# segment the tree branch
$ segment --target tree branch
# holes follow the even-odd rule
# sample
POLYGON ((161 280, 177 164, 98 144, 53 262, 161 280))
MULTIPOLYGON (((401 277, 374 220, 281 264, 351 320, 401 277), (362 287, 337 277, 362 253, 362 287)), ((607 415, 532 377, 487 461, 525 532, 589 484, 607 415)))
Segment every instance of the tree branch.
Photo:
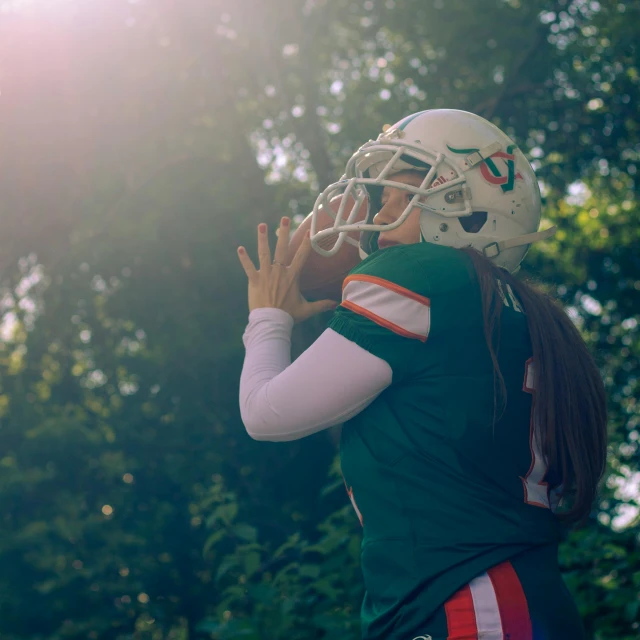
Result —
POLYGON ((542 25, 538 30, 536 36, 529 47, 516 61, 510 70, 504 83, 500 91, 493 97, 476 106, 475 112, 487 119, 491 120, 507 98, 529 90, 531 85, 521 85, 517 87, 513 87, 513 83, 520 77, 520 72, 525 66, 535 55, 546 40, 547 31, 542 25))
POLYGON ((301 118, 290 118, 290 124, 296 137, 310 153, 310 162, 317 176, 319 184, 323 187, 335 181, 336 168, 333 163, 327 147, 327 135, 316 109, 320 102, 320 93, 318 89, 319 72, 316 58, 306 44, 315 42, 317 33, 323 25, 323 20, 315 13, 305 20, 299 13, 292 12, 284 22, 279 15, 271 31, 265 28, 272 13, 269 9, 267 14, 262 16, 261 23, 263 27, 257 37, 261 51, 262 62, 269 68, 270 76, 276 88, 276 93, 280 98, 280 108, 288 113, 296 102, 296 94, 302 94, 305 111, 301 118), (282 57, 274 49, 274 43, 280 41, 276 32, 278 28, 286 30, 290 42, 295 42, 298 46, 298 61, 295 78, 298 88, 287 76, 282 57))

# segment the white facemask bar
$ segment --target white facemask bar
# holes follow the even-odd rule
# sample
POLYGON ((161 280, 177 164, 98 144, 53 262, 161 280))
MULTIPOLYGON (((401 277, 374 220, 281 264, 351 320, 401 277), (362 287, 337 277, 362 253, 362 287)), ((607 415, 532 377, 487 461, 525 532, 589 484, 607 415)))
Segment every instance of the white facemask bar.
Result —
POLYGON ((314 206, 311 228, 310 240, 315 251, 324 256, 331 257, 339 251, 345 241, 358 248, 360 243, 347 235, 351 232, 371 231, 376 232, 393 230, 402 224, 416 206, 424 210, 432 211, 445 218, 460 217, 471 215, 472 207, 469 190, 464 187, 460 188, 465 208, 451 211, 443 211, 430 206, 427 202, 422 202, 420 198, 428 198, 437 193, 465 183, 465 174, 430 189, 426 186, 432 183, 441 165, 447 164, 444 154, 433 154, 425 159, 425 150, 413 145, 391 143, 382 145, 378 142, 368 142, 350 160, 342 180, 327 187, 318 197, 314 206), (393 223, 386 225, 353 223, 367 194, 364 189, 357 189, 358 194, 349 216, 343 225, 342 220, 347 203, 354 189, 361 185, 399 188, 415 194, 399 218, 393 223), (432 165, 430 169, 419 187, 386 179, 387 175, 393 171, 395 163, 405 154, 432 165), (377 178, 364 178, 361 171, 355 169, 357 161, 369 154, 369 147, 375 147, 377 153, 393 150, 393 155, 380 173, 377 178), (316 232, 316 214, 321 209, 325 209, 334 219, 333 227, 316 232), (338 211, 334 214, 329 205, 330 201, 341 192, 343 196, 338 211), (323 239, 338 235, 335 243, 330 250, 319 246, 323 239), (346 177, 350 173, 357 173, 352 179, 346 177))

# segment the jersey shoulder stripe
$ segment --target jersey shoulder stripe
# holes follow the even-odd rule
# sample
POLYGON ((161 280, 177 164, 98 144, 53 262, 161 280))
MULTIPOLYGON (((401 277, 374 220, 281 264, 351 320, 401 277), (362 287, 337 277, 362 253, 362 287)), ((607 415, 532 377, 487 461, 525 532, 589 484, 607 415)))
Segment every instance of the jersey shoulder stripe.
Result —
POLYGON ((425 342, 428 338, 431 323, 430 310, 430 299, 390 281, 376 276, 355 273, 348 276, 345 280, 343 286, 342 306, 401 336, 425 342))

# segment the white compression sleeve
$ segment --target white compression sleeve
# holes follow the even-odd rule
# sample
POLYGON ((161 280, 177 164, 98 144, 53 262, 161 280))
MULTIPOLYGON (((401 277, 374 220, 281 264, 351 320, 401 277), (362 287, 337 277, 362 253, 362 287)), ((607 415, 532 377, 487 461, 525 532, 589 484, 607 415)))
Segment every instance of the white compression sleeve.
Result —
POLYGON ((242 337, 246 351, 240 383, 240 407, 242 419, 249 435, 256 440, 279 441, 295 440, 346 421, 367 407, 392 382, 392 370, 388 363, 332 330, 328 329, 292 363, 290 353, 293 318, 281 309, 261 308, 250 312, 249 323, 242 337))

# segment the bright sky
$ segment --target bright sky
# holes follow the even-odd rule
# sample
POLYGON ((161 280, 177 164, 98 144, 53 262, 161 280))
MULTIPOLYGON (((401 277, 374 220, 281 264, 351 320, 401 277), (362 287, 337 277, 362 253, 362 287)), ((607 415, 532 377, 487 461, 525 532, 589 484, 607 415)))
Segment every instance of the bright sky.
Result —
POLYGON ((38 3, 44 4, 45 3, 50 4, 60 0, 0 0, 0 13, 14 13, 31 5, 38 3))

